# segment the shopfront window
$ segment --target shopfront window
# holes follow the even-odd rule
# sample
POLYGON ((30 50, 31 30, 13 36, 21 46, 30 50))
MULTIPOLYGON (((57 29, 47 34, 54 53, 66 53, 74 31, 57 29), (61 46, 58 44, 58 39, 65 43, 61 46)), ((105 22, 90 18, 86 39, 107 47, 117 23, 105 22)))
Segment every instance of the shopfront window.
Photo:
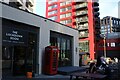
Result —
POLYGON ((2 70, 3 74, 3 77, 13 75, 25 75, 25 73, 29 71, 31 72, 35 72, 36 62, 36 39, 37 41, 36 36, 36 34, 31 34, 31 33, 29 34, 28 45, 24 46, 21 46, 20 43, 18 47, 18 45, 11 45, 13 46, 9 45, 9 46, 7 45, 3 46, 2 49, 2 63, 3 63, 2 67, 3 71, 2 70))
POLYGON ((72 43, 72 37, 63 35, 61 34, 56 33, 52 32, 51 33, 50 42, 51 46, 57 46, 59 49, 59 57, 58 55, 59 59, 59 63, 58 61, 59 65, 59 67, 64 66, 68 66, 72 65, 72 45, 71 47, 72 43))
POLYGON ((22 75, 26 75, 26 72, 31 72, 36 73, 36 62, 37 58, 36 60, 37 50, 38 50, 37 47, 38 42, 37 41, 38 38, 36 37, 39 35, 37 35, 39 31, 38 30, 40 29, 31 26, 31 27, 27 25, 23 24, 8 20, 4 20, 3 18, 3 26, 5 26, 1 29, 3 30, 2 37, 2 64, 3 62, 2 68, 2 72, 3 74, 2 75, 4 79, 6 76, 11 76, 15 75, 16 76, 22 75), (20 28, 23 26, 24 26, 24 28, 20 28))

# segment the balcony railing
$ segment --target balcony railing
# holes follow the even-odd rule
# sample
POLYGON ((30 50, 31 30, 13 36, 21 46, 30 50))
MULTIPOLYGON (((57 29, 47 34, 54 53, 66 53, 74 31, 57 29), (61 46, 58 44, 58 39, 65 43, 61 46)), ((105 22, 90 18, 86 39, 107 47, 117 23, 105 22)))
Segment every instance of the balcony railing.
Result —
POLYGON ((93 5, 94 6, 99 6, 99 3, 98 2, 94 2, 93 5))
POLYGON ((23 5, 22 1, 21 0, 17 0, 15 1, 17 5, 18 7, 19 5, 19 7, 23 5))
POLYGON ((88 18, 86 17, 82 18, 76 18, 76 22, 83 23, 84 22, 88 22, 88 18))
POLYGON ((87 3, 82 3, 84 4, 78 4, 74 7, 77 9, 86 8, 87 7, 87 3))
POLYGON ((97 17, 101 14, 98 12, 94 12, 94 16, 97 17))
POLYGON ((83 34, 85 35, 81 34, 79 34, 79 38, 87 38, 88 37, 88 33, 83 34))
POLYGON ((31 7, 27 8, 31 11, 33 11, 33 8, 31 7))
POLYGON ((33 6, 34 2, 33 0, 27 0, 27 2, 32 8, 34 5, 33 6))
POLYGON ((95 26, 95 29, 100 29, 102 27, 98 26, 95 26))
POLYGON ((78 30, 84 30, 88 29, 88 26, 79 26, 78 30))
POLYGON ((95 38, 96 40, 100 40, 102 37, 100 35, 96 35, 95 38))
POLYGON ((93 8, 95 12, 99 11, 99 7, 97 6, 95 7, 93 7, 93 8))
POLYGON ((76 12, 76 16, 82 16, 88 14, 88 12, 86 11, 78 11, 80 12, 76 12))
POLYGON ((80 23, 83 23, 88 22, 88 19, 82 19, 81 18, 80 23))

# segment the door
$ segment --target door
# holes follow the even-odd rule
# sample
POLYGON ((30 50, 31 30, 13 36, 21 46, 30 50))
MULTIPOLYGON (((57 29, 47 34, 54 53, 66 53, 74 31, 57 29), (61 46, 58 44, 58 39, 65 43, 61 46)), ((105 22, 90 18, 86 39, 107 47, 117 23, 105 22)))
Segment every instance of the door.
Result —
POLYGON ((26 59, 25 61, 26 57, 25 59, 26 55, 26 47, 20 46, 14 46, 14 51, 13 64, 13 75, 25 75, 26 69, 26 64, 25 66, 26 63, 26 59))
POLYGON ((70 52, 72 52, 71 48, 72 50, 71 43, 70 39, 62 38, 60 44, 60 49, 59 62, 59 66, 63 66, 61 67, 66 66, 71 66, 72 64, 72 53, 70 52))
POLYGON ((56 37, 50 37, 50 42, 51 46, 57 46, 59 50, 58 59, 58 66, 60 67, 67 66, 71 66, 72 64, 72 45, 71 47, 72 43, 72 39, 67 37, 59 36, 60 37, 54 36, 56 37))
POLYGON ((13 47, 6 46, 2 46, 2 77, 5 78, 8 76, 12 76, 12 68, 13 70, 12 66, 13 62, 12 64, 12 59, 13 47))

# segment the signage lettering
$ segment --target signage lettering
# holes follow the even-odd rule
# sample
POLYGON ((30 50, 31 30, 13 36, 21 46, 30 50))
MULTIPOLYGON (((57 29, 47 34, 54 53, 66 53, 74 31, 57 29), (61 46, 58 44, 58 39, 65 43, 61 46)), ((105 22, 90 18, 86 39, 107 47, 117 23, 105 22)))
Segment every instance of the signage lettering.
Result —
POLYGON ((6 36, 10 37, 10 40, 14 40, 19 41, 19 38, 22 38, 23 36, 18 34, 18 31, 12 31, 12 33, 6 33, 6 36))
POLYGON ((7 28, 9 29, 5 29, 3 32, 3 42, 7 42, 5 43, 9 42, 8 43, 21 44, 26 44, 27 40, 26 41, 27 33, 26 32, 21 30, 12 28, 7 28))

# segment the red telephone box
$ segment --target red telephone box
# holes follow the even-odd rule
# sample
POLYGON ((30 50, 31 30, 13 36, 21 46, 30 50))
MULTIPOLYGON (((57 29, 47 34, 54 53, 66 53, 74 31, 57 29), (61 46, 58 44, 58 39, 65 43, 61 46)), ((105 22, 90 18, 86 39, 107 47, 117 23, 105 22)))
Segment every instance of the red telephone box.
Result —
POLYGON ((57 47, 55 46, 47 46, 45 49, 45 57, 44 61, 45 59, 44 73, 47 74, 54 75, 52 74, 57 74, 58 62, 58 53, 59 51, 57 47))

